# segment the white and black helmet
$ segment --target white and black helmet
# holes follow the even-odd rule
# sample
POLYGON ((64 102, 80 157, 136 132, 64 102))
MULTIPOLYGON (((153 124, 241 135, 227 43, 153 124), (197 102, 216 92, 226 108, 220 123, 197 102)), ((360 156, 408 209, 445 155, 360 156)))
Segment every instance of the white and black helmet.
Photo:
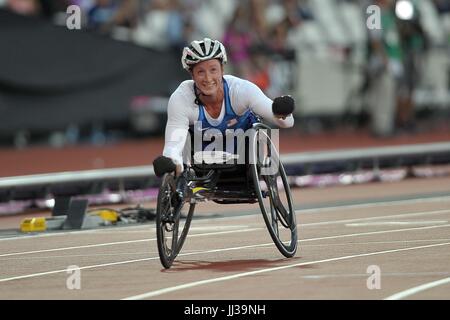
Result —
POLYGON ((224 65, 227 61, 227 57, 225 48, 221 42, 217 40, 213 40, 208 38, 204 38, 203 40, 199 41, 195 40, 191 42, 190 46, 184 48, 182 56, 182 64, 184 69, 190 71, 191 67, 196 64, 203 61, 213 59, 219 59, 224 65))

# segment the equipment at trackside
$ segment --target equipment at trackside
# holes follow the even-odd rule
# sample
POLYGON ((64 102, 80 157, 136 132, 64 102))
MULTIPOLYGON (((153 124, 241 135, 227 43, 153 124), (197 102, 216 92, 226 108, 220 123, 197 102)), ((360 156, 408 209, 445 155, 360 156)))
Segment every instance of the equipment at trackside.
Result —
POLYGON ((40 232, 44 232, 50 230, 61 230, 65 221, 67 217, 66 215, 59 215, 61 216, 49 217, 36 217, 26 218, 21 222, 20 227, 20 231, 25 233, 40 232))
POLYGON ((144 208, 139 205, 135 207, 126 208, 118 210, 106 208, 95 209, 87 212, 88 201, 84 199, 74 199, 67 201, 67 199, 63 199, 63 205, 54 205, 58 210, 57 214, 50 217, 33 217, 24 219, 21 223, 20 228, 20 232, 43 232, 53 230, 77 230, 98 228, 104 226, 132 224, 133 223, 144 223, 155 219, 155 209, 150 209, 144 208), (67 204, 67 210, 63 212, 60 209, 67 204))
POLYGON ((82 229, 83 225, 86 226, 89 222, 85 220, 85 215, 88 205, 88 200, 82 199, 73 199, 70 203, 67 213, 67 218, 63 225, 63 230, 78 229, 82 229))
POLYGON ((106 222, 115 223, 118 221, 119 217, 119 215, 117 211, 113 210, 104 209, 102 210, 95 211, 90 213, 90 215, 95 215, 99 216, 102 220, 106 222))
POLYGON ((27 218, 22 221, 20 226, 20 230, 23 232, 37 232, 46 231, 47 227, 46 222, 46 218, 44 217, 37 217, 33 218, 27 218))

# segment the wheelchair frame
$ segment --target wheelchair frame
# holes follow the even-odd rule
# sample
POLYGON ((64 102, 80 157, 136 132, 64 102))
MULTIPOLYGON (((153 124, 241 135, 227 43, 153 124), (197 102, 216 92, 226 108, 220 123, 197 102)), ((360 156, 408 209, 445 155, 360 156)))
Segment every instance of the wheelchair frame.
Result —
POLYGON ((292 202, 292 197, 284 168, 279 158, 278 151, 275 149, 278 159, 278 169, 275 182, 271 176, 259 176, 261 165, 258 159, 258 149, 260 145, 258 136, 262 130, 267 130, 270 143, 271 128, 260 121, 252 125, 256 133, 251 137, 254 141, 252 150, 248 150, 254 158, 254 163, 238 164, 206 164, 188 166, 177 180, 172 173, 168 173, 163 176, 158 198, 156 219, 158 251, 162 265, 166 268, 170 268, 181 249, 187 236, 189 230, 196 204, 200 202, 211 200, 219 204, 254 203, 259 202, 260 207, 265 223, 272 238, 279 251, 286 257, 293 257, 297 249, 297 230, 295 213, 292 202), (280 175, 288 203, 286 207, 280 199, 277 176, 280 175), (190 205, 181 233, 179 232, 181 215, 181 211, 184 205, 190 205), (279 227, 280 223, 290 234, 289 244, 280 238, 279 227), (178 184, 181 179, 185 179, 184 190, 180 190, 178 184), (263 205, 266 198, 270 201, 269 210, 263 205), (260 181, 261 177, 264 181, 267 190, 263 190, 260 181))

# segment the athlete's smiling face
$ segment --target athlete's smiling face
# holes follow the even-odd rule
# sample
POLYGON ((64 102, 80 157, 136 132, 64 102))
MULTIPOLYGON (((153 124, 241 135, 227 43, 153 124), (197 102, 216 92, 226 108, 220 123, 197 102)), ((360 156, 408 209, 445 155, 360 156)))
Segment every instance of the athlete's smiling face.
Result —
POLYGON ((192 77, 195 82, 198 89, 200 90, 202 94, 208 96, 212 95, 213 96, 217 94, 222 88, 223 67, 218 59, 213 59, 209 60, 203 61, 195 65, 192 69, 192 77))

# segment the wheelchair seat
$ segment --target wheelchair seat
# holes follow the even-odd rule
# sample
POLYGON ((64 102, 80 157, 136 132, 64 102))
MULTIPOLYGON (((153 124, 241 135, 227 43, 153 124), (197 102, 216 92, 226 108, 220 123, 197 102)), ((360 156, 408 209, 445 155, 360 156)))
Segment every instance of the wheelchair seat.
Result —
POLYGON ((233 184, 243 184, 246 180, 248 169, 248 164, 237 164, 238 156, 227 152, 205 151, 200 151, 195 153, 194 157, 194 163, 192 164, 192 168, 197 176, 206 176, 209 172, 214 171, 216 176, 216 180, 219 184, 219 186, 225 183, 228 185, 233 184))

